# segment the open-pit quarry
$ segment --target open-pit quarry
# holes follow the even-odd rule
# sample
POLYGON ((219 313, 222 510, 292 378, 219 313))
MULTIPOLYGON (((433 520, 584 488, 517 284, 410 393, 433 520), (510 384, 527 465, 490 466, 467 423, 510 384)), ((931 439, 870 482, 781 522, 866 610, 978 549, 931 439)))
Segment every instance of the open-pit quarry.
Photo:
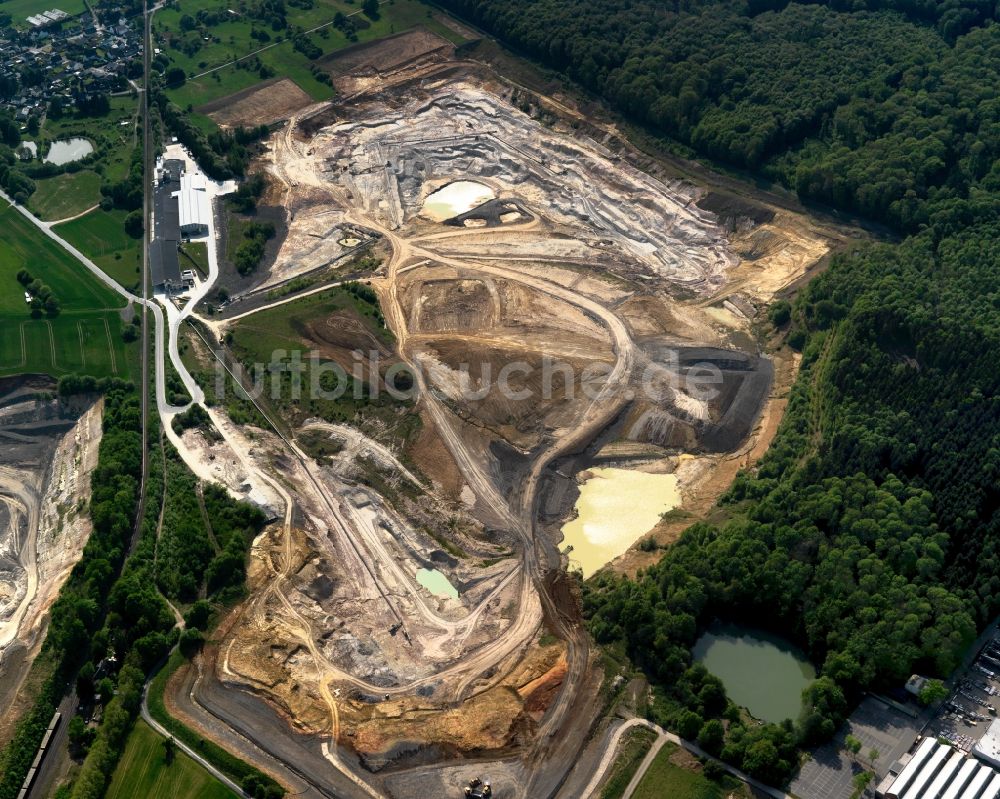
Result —
POLYGON ((6 743, 14 722, 28 705, 19 690, 43 641, 49 608, 82 552, 91 531, 89 514, 82 512, 90 492, 90 473, 95 466, 101 434, 102 402, 90 402, 82 406, 58 401, 53 396, 54 383, 46 378, 28 376, 0 379, 0 743, 6 743))
MULTIPOLYGON (((485 70, 463 62, 448 61, 381 74, 358 93, 304 111, 273 136, 263 162, 287 215, 287 237, 260 286, 276 285, 321 267, 361 241, 370 242, 382 263, 364 279, 374 288, 392 338, 391 354, 413 377, 420 432, 404 442, 340 420, 310 419, 291 430, 234 426, 220 405, 209 409, 218 436, 194 429, 172 438, 194 471, 268 507, 276 518, 252 547, 249 598, 225 621, 201 660, 172 679, 167 704, 188 722, 310 795, 452 796, 470 775, 488 772, 497 797, 579 796, 587 764, 573 770, 599 709, 600 671, 583 628, 562 536, 586 468, 599 465, 677 474, 682 506, 725 464, 745 463, 766 445, 795 366, 762 353, 753 326, 775 293, 795 281, 829 249, 833 235, 800 216, 652 176, 632 166, 628 155, 582 133, 579 122, 485 70)), ((289 300, 276 298, 249 312, 234 304, 203 322, 221 339, 243 319, 289 300)), ((264 415, 276 414, 274 399, 259 401, 264 415)), ((302 349, 316 345, 303 327, 302 349)))

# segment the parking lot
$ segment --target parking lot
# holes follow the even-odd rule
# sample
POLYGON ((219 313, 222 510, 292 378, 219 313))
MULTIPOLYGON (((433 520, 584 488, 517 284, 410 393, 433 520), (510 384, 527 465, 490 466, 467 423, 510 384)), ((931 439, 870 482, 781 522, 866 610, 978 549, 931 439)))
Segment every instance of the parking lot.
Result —
POLYGON ((812 799, 842 799, 851 795, 854 789, 852 781, 855 774, 863 770, 874 770, 878 781, 885 775, 896 760, 910 748, 925 720, 923 716, 914 717, 872 696, 866 696, 832 741, 813 752, 810 760, 803 764, 797 777, 789 788, 794 796, 812 799), (849 733, 863 743, 859 753, 854 759, 844 749, 844 740, 849 733), (873 749, 879 753, 873 762, 870 756, 873 749))
POLYGON ((832 741, 814 751, 789 788, 794 796, 812 799, 840 799, 853 793, 853 775, 863 770, 875 771, 876 777, 872 784, 877 785, 900 757, 911 749, 918 735, 944 739, 969 754, 995 718, 1000 718, 1000 632, 992 624, 971 649, 974 654, 950 684, 951 694, 934 710, 922 709, 915 700, 904 704, 871 695, 863 700, 832 741), (859 753, 854 758, 844 750, 846 735, 852 735, 863 743, 859 753), (873 749, 878 752, 878 758, 869 757, 873 749))
POLYGON ((994 638, 987 642, 975 660, 958 679, 949 697, 942 705, 937 715, 930 721, 925 734, 945 739, 964 751, 969 753, 1000 711, 1000 639, 994 638))

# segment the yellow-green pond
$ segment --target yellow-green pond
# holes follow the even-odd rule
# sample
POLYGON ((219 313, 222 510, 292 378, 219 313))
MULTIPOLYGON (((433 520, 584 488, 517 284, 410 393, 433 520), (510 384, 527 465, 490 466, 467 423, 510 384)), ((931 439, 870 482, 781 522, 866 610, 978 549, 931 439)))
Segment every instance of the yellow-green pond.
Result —
POLYGON ((582 567, 584 577, 588 577, 626 550, 639 538, 657 524, 661 514, 680 505, 681 500, 677 477, 673 474, 655 474, 612 467, 589 469, 589 477, 580 487, 580 494, 575 506, 578 515, 563 526, 564 539, 563 544, 573 546, 569 556, 571 565, 582 567))

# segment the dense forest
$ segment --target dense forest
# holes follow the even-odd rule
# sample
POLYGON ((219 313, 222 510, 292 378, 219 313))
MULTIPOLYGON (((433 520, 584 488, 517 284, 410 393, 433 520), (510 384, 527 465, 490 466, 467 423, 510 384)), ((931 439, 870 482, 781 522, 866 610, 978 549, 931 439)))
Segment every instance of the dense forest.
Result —
POLYGON ((914 671, 947 676, 977 632, 1000 611, 1000 373, 1000 222, 1000 104, 995 91, 1000 75, 1000 12, 993 2, 884 0, 801 4, 777 1, 515 0, 445 0, 444 4, 604 98, 621 113, 697 154, 780 181, 800 195, 888 224, 906 237, 898 244, 869 243, 839 255, 775 321, 789 343, 803 352, 802 368, 778 437, 757 471, 740 475, 724 499, 727 522, 695 525, 655 565, 632 580, 598 576, 584 587, 584 609, 596 640, 625 651, 659 688, 655 717, 765 780, 780 784, 798 762, 795 748, 828 738, 864 689, 897 685, 914 671), (819 667, 821 678, 807 691, 805 711, 793 725, 750 725, 722 698, 717 681, 691 662, 690 647, 708 622, 718 617, 764 625, 799 642, 819 667))
POLYGON ((224 489, 214 484, 202 483, 190 472, 171 445, 165 444, 166 493, 164 500, 163 516, 156 554, 156 580, 162 593, 171 599, 187 603, 209 596, 215 599, 231 600, 242 595, 245 579, 246 554, 250 544, 265 522, 265 515, 253 505, 234 502, 224 489))
POLYGON ((809 745, 828 737, 863 690, 900 685, 913 671, 947 676, 980 627, 1000 612, 1000 488, 1000 379, 994 366, 1000 356, 1000 273, 995 246, 1000 224, 973 227, 936 245, 929 234, 895 245, 874 245, 835 260, 830 269, 810 284, 795 306, 790 337, 803 347, 803 368, 775 443, 755 474, 741 473, 724 500, 732 509, 726 524, 692 526, 660 562, 633 581, 600 575, 587 586, 584 605, 595 637, 603 643, 622 646, 656 683, 666 687, 658 718, 676 728, 693 713, 704 722, 719 714, 696 694, 677 688, 692 676, 690 648, 704 625, 717 616, 767 626, 800 642, 824 675, 808 694, 806 711, 795 728, 730 726, 752 744, 767 739, 766 758, 727 738, 722 755, 761 778, 781 783, 796 762, 786 751, 791 741, 809 745))

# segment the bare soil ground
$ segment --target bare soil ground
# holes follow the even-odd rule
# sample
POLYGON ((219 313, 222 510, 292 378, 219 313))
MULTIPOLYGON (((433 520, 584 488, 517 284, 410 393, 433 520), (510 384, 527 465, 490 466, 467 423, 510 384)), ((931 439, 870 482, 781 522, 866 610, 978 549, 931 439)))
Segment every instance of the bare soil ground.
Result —
POLYGON ((446 14, 439 13, 434 15, 435 20, 439 22, 468 41, 478 39, 480 35, 476 31, 452 17, 446 14))
MULTIPOLYGON (((643 538, 652 538, 659 548, 665 548, 678 539, 683 531, 697 521, 711 518, 719 498, 731 485, 738 471, 753 468, 765 454, 776 434, 788 402, 788 395, 798 372, 800 355, 783 348, 775 354, 775 379, 766 403, 747 441, 738 451, 719 456, 680 459, 676 466, 680 481, 683 500, 680 511, 670 514, 643 538)), ((612 563, 611 567, 615 572, 634 576, 640 569, 650 566, 660 558, 658 551, 642 551, 638 543, 612 563)))
POLYGON ((218 218, 220 234, 219 253, 219 263, 220 275, 215 285, 217 290, 212 292, 213 302, 223 291, 228 296, 235 296, 245 293, 266 281, 269 270, 285 238, 287 230, 287 215, 284 208, 261 203, 252 214, 241 214, 234 211, 223 201, 218 204, 218 218), (242 240, 241 236, 245 224, 250 222, 269 223, 275 227, 275 236, 266 242, 264 254, 257 268, 245 275, 241 275, 234 264, 233 257, 242 240))
POLYGON ((197 109, 199 113, 206 114, 222 127, 231 128, 264 124, 270 125, 278 121, 286 119, 294 113, 312 104, 312 100, 307 93, 291 80, 286 77, 265 82, 212 102, 197 109))
MULTIPOLYGON (((598 400, 585 396, 577 379, 557 374, 545 395, 541 368, 544 359, 559 359, 573 375, 598 362, 639 390, 641 369, 675 348, 722 363, 726 387, 717 402, 705 403, 665 385, 635 401, 629 417, 638 442, 692 450, 719 425, 750 425, 771 378, 751 379, 765 362, 724 348, 751 342, 748 316, 737 325, 725 325, 704 309, 726 290, 741 262, 726 234, 745 236, 774 219, 774 213, 728 220, 696 207, 697 189, 681 183, 661 184, 611 157, 599 144, 555 133, 510 107, 496 87, 448 78, 353 98, 349 109, 333 106, 274 140, 270 158, 272 176, 286 186, 285 206, 296 209, 274 269, 286 277, 308 267, 299 244, 352 223, 380 235, 391 256, 385 276, 373 280, 403 359, 414 366, 427 393, 421 410, 427 431, 409 454, 453 502, 456 497, 484 524, 493 529, 518 529, 510 516, 552 448, 571 430, 568 446, 582 446, 625 407, 615 398, 622 386, 606 389, 598 400), (424 197, 450 180, 472 176, 521 209, 516 219, 472 228, 429 223, 420 212, 424 197), (506 388, 531 395, 531 402, 509 397, 489 380, 513 360, 525 368, 506 388), (482 393, 472 400, 463 393, 470 385, 482 393), (652 412, 665 422, 650 423, 652 412)), ((322 691, 304 687, 314 660, 289 641, 262 668, 263 648, 278 640, 281 608, 266 602, 268 623, 228 662, 312 730, 323 717, 322 691), (285 686, 300 686, 293 697, 285 686)), ((419 663, 409 661, 388 641, 353 649, 347 671, 370 682, 384 674, 387 686, 422 678, 419 663)), ((804 269, 813 253, 773 234, 773 248, 804 269)), ((446 721, 423 723, 430 739, 466 748, 446 721)), ((351 332, 332 318, 308 326, 313 333, 336 328, 340 339, 351 332)), ((768 299, 756 283, 742 290, 762 306, 768 299)), ((370 736, 350 744, 368 751, 380 748, 370 736)), ((396 699, 401 719, 416 710, 396 699)), ((764 276, 774 269, 761 255, 758 271, 764 276)), ((321 555, 317 573, 332 575, 321 555)), ((360 641, 356 618, 346 627, 360 641)), ((687 368, 681 361, 672 369, 681 376, 687 368)), ((341 702, 342 719, 352 712, 341 702)))
POLYGON ((368 43, 361 44, 336 52, 316 62, 328 71, 334 79, 334 85, 338 92, 346 94, 376 85, 382 75, 390 74, 402 68, 415 63, 434 60, 445 60, 454 54, 454 44, 425 28, 419 27, 410 31, 368 43))
MULTIPOLYGON (((706 513, 739 468, 755 463, 773 437, 796 365, 785 353, 762 354, 754 324, 776 292, 786 289, 828 250, 835 234, 788 210, 712 196, 684 179, 642 172, 623 154, 614 130, 597 129, 563 97, 534 97, 467 62, 442 62, 433 35, 418 33, 341 53, 330 67, 355 94, 321 109, 309 109, 272 138, 265 164, 275 182, 269 200, 287 210, 288 230, 261 285, 292 280, 336 259, 354 232, 377 242, 385 260, 371 279, 399 358, 415 374, 422 431, 404 452, 386 448, 376 434, 347 436, 335 420, 313 419, 291 433, 314 447, 327 434, 335 443, 319 463, 267 431, 235 429, 213 408, 224 441, 211 444, 188 432, 180 449, 199 474, 216 474, 267 499, 279 518, 253 546, 250 596, 220 644, 215 676, 262 696, 301 730, 327 737, 336 763, 338 746, 358 752, 373 772, 399 775, 452 754, 501 761, 510 796, 550 795, 571 763, 600 707, 592 691, 601 678, 582 628, 576 589, 557 546, 575 473, 597 457, 675 470, 682 481, 685 514, 657 528, 658 541, 670 542, 695 514, 706 513), (502 212, 461 213, 440 224, 423 212, 427 196, 455 180, 474 180, 489 188, 502 212), (436 569, 458 590, 458 598, 434 595, 415 580, 419 568, 436 569), (717 393, 702 397, 689 380, 698 363, 713 364, 721 375, 717 393), (543 366, 554 359, 563 365, 546 396, 543 366), (603 370, 587 394, 581 374, 589 366, 603 370), (505 388, 492 381, 515 361, 519 368, 505 388)), ((300 333, 339 361, 353 348, 373 345, 339 315, 304 321, 300 333)), ((427 784, 448 785, 459 772, 440 769, 427 784)), ((617 565, 629 571, 645 561, 632 552, 617 565)), ((232 322, 212 322, 220 336, 232 322)))

